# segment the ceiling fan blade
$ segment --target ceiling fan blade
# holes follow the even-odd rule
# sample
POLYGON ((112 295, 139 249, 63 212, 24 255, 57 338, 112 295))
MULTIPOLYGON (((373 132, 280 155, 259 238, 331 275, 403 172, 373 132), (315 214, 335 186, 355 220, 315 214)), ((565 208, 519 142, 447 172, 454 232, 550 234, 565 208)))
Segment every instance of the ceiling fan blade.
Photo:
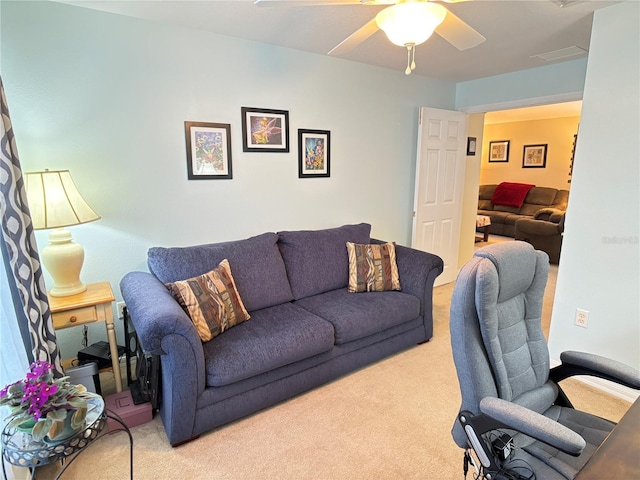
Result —
MULTIPOLYGON (((258 6, 314 6, 347 5, 361 4, 368 5, 391 5, 397 2, 394 0, 254 0, 254 4, 258 6)), ((453 0, 456 1, 467 1, 465 0, 453 0)))
POLYGON ((344 40, 338 45, 328 52, 328 55, 335 55, 333 56, 341 55, 348 52, 365 40, 378 31, 378 26, 374 18, 344 40))
POLYGON ((360 0, 254 0, 254 4, 258 6, 312 6, 335 5, 361 4, 360 0))
POLYGON ((449 9, 443 22, 434 31, 459 50, 464 50, 475 47, 486 41, 486 38, 454 14, 449 9))

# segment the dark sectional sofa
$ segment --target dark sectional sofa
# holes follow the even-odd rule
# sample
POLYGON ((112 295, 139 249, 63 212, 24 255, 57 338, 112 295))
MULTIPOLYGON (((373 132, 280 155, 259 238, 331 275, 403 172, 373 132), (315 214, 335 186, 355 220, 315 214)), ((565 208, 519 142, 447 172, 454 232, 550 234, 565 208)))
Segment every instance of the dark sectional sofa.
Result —
POLYGON ((120 287, 141 345, 146 352, 160 356, 161 370, 160 414, 170 443, 175 446, 222 425, 311 389, 408 347, 428 340, 433 336, 432 295, 434 280, 443 270, 443 261, 435 255, 396 245, 396 258, 402 291, 347 293, 349 260, 345 243, 382 243, 370 238, 370 224, 358 224, 323 230, 268 233, 237 241, 179 248, 151 248, 148 253, 149 272, 132 272, 123 277, 120 287), (190 278, 210 271, 224 259, 228 259, 237 289, 252 318, 225 331, 208 342, 202 341, 189 318, 164 284, 190 278))
POLYGON ((498 185, 493 184, 489 185, 480 185, 479 190, 478 210, 477 214, 491 217, 490 233, 498 235, 516 237, 516 222, 520 219, 535 219, 538 214, 554 215, 557 217, 566 211, 569 194, 568 190, 534 186, 527 193, 521 206, 497 205, 491 202, 498 185))

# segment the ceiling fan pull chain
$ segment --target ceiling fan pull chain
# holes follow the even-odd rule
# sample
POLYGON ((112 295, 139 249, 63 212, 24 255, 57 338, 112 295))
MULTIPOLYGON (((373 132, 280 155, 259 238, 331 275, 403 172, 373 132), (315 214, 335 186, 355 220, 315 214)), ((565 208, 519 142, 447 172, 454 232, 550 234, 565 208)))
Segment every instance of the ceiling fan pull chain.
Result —
POLYGON ((407 45, 407 66, 405 72, 406 75, 410 75, 412 71, 411 64, 411 53, 413 46, 411 45, 407 45))
POLYGON ((415 60, 415 54, 416 48, 415 45, 412 49, 412 53, 411 68, 412 72, 416 67, 415 60))

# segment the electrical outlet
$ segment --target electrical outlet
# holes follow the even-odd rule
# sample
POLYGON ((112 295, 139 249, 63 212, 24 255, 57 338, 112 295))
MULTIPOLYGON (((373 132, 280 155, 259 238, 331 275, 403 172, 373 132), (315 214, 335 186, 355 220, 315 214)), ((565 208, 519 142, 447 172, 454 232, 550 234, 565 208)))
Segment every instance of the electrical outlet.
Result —
POLYGON ((120 319, 124 319, 124 309, 126 305, 125 302, 119 302, 116 304, 117 308, 118 318, 120 319))
POLYGON ((583 309, 578 308, 576 309, 575 322, 574 320, 575 325, 585 328, 587 328, 588 324, 589 311, 587 311, 583 309))

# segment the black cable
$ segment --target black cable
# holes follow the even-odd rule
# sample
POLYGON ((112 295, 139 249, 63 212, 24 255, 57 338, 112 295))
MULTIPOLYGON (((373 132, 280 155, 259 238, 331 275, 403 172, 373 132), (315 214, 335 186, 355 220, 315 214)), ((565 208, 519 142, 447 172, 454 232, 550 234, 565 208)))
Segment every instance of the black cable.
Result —
POLYGON ((469 455, 468 450, 465 450, 464 454, 463 467, 464 479, 466 480, 469 467, 469 455))

